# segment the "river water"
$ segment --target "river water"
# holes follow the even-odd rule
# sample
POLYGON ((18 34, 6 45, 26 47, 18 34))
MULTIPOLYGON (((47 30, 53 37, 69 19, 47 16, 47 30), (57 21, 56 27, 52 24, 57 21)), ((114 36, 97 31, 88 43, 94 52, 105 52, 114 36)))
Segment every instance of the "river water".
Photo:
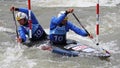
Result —
MULTIPOLYGON (((120 1, 116 0, 108 0, 108 2, 104 1, 105 2, 104 4, 101 0, 100 2, 102 2, 102 5, 100 8, 100 30, 99 41, 100 45, 98 46, 92 44, 94 44, 89 38, 85 38, 77 35, 71 31, 68 34, 68 38, 77 40, 83 43, 89 44, 89 45, 97 47, 101 47, 108 50, 111 54, 112 56, 108 59, 111 61, 102 60, 96 57, 67 57, 54 54, 48 51, 46 51, 40 50, 35 47, 33 47, 29 48, 21 44, 16 43, 12 36, 15 34, 15 26, 12 14, 9 10, 12 5, 13 5, 16 7, 27 7, 27 3, 26 0, 22 1, 18 0, 8 0, 10 1, 5 0, 1 0, 0 3, 0 68, 120 68, 120 48, 119 43, 120 45, 120 39, 119 34, 120 36, 120 29, 119 31, 120 25, 120 6, 118 3, 120 1), (19 44, 21 47, 21 49, 18 48, 19 44), (104 5, 107 3, 107 6, 104 5)), ((74 4, 74 2, 67 0, 65 2, 73 3, 75 6, 71 5, 64 5, 58 3, 60 3, 59 1, 51 0, 32 0, 32 10, 35 14, 40 23, 48 34, 49 32, 49 22, 52 16, 57 16, 57 14, 59 11, 69 9, 67 8, 71 7, 75 9, 74 13, 77 15, 81 22, 89 32, 93 34, 94 38, 95 36, 95 31, 96 17, 95 1, 92 2, 93 4, 94 5, 88 4, 88 2, 90 2, 93 0, 80 0, 82 1, 86 1, 88 5, 84 7, 83 6, 85 5, 81 5, 82 7, 79 7, 78 3, 74 4), (46 2, 48 4, 43 4, 46 2), (59 7, 55 7, 55 5, 57 6, 59 7)), ((68 15, 70 21, 71 21, 80 28, 79 24, 71 14, 68 15)), ((43 44, 37 44, 40 45, 45 45, 43 44)), ((77 3, 79 0, 76 0, 77 3)), ((62 0, 60 1, 63 2, 62 0)))

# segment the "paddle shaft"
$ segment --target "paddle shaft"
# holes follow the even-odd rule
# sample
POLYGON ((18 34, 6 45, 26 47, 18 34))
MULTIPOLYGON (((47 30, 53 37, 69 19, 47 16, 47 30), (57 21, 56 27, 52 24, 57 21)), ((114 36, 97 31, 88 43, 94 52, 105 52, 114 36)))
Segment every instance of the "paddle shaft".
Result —
POLYGON ((19 35, 17 29, 18 29, 15 17, 14 11, 12 11, 13 17, 15 23, 16 33, 18 39, 19 37, 19 35))
MULTIPOLYGON (((89 37, 90 35, 90 34, 85 28, 77 17, 73 12, 72 14, 81 26, 87 33, 89 37)), ((92 39, 94 38, 89 38, 94 42, 95 44, 95 40, 92 39)))
POLYGON ((87 33, 90 37, 90 34, 85 28, 77 17, 73 12, 72 14, 81 26, 87 33))
MULTIPOLYGON (((18 28, 17 23, 15 17, 14 11, 12 11, 13 17, 15 24, 16 32, 17 38, 19 38, 18 29, 17 31, 18 28)), ((18 48, 21 49, 20 43, 18 43, 18 48)))

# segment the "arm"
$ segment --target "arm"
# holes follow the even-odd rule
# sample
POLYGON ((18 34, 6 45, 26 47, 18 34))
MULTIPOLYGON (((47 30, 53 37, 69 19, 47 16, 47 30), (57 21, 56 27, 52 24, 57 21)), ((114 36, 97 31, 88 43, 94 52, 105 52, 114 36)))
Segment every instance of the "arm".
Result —
POLYGON ((61 11, 58 15, 59 16, 55 18, 57 19, 51 20, 54 22, 52 23, 59 24, 60 24, 65 18, 68 14, 73 12, 75 10, 71 8, 70 8, 65 11, 61 11))
POLYGON ((76 33, 80 35, 86 37, 84 36, 88 36, 88 35, 86 31, 82 29, 77 27, 70 22, 67 22, 67 25, 65 25, 69 28, 67 29, 70 29, 76 33))
MULTIPOLYGON (((26 8, 18 8, 12 7, 11 6, 10 11, 19 11, 24 13, 27 14, 28 17, 28 9, 26 8)), ((38 21, 35 16, 33 12, 31 10, 31 19, 33 24, 38 24, 38 21)))
POLYGON ((59 25, 66 16, 67 15, 63 14, 59 17, 52 17, 51 21, 49 22, 51 22, 50 25, 50 29, 54 29, 57 25, 59 25))
POLYGON ((18 29, 19 35, 21 37, 19 37, 22 41, 20 42, 25 42, 26 40, 26 35, 25 37, 26 33, 26 31, 21 25, 18 29))
POLYGON ((58 15, 58 17, 52 17, 50 25, 50 29, 53 29, 63 21, 67 15, 68 14, 73 12, 73 9, 69 8, 71 9, 69 9, 65 11, 61 11, 58 15))
POLYGON ((63 14, 60 14, 62 15, 58 17, 54 17, 51 19, 51 23, 52 23, 57 25, 61 23, 67 15, 67 13, 63 14))
MULTIPOLYGON (((38 24, 38 21, 35 16, 33 12, 31 10, 31 19, 33 24, 38 24)), ((19 10, 18 11, 26 13, 28 17, 28 9, 26 8, 18 8, 19 10)))

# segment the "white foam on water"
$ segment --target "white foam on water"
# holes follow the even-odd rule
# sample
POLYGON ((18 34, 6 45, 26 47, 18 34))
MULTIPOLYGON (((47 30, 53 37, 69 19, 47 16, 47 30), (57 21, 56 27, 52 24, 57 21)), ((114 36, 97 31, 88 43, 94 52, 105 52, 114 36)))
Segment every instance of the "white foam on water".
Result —
MULTIPOLYGON (((44 7, 86 7, 95 6, 98 0, 32 0, 32 4, 37 6, 44 7)), ((120 3, 120 0, 99 0, 100 5, 103 6, 115 6, 120 3)))
POLYGON ((101 27, 101 31, 102 33, 100 34, 104 33, 109 34, 105 31, 109 31, 109 33, 115 33, 114 29, 115 31, 117 27, 118 29, 120 25, 120 23, 118 23, 120 19, 117 14, 118 13, 110 13, 108 12, 107 14, 102 17, 102 23, 101 21, 102 25, 100 25, 101 27))
POLYGON ((7 42, 2 42, 1 45, 7 46, 5 45, 9 46, 8 45, 10 46, 6 48, 5 51, 2 56, 3 58, 0 62, 1 67, 0 65, 0 67, 3 68, 34 68, 34 67, 37 63, 36 64, 35 59, 28 59, 24 54, 23 56, 24 48, 20 49, 17 47, 10 47, 11 45, 14 46, 18 46, 18 45, 13 43, 7 42))
POLYGON ((120 49, 119 51, 120 48, 118 47, 116 41, 117 43, 117 40, 113 40, 115 41, 112 41, 104 43, 101 42, 100 44, 100 48, 101 47, 107 50, 111 53, 116 54, 120 53, 120 49))
POLYGON ((10 29, 11 28, 0 27, 0 32, 9 32, 14 33, 14 30, 10 29))

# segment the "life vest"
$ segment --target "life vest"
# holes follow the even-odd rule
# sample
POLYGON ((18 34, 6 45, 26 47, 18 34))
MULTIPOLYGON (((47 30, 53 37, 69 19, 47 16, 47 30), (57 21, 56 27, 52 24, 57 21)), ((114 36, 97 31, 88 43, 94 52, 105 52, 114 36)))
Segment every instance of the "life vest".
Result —
MULTIPOLYGON (((41 26, 38 24, 32 24, 32 39, 30 40, 37 40, 41 39, 42 35, 45 33, 41 26)), ((23 26, 23 27, 26 31, 26 33, 24 34, 29 35, 28 32, 29 34, 29 27, 23 26)))
POLYGON ((33 39, 37 39, 36 40, 41 38, 42 34, 43 36, 44 30, 39 26, 41 25, 33 25, 32 31, 33 31, 32 35, 33 39))
POLYGON ((66 31, 65 26, 60 26, 62 27, 58 26, 56 28, 51 30, 50 33, 50 41, 52 41, 54 43, 60 43, 58 44, 66 43, 66 31))

